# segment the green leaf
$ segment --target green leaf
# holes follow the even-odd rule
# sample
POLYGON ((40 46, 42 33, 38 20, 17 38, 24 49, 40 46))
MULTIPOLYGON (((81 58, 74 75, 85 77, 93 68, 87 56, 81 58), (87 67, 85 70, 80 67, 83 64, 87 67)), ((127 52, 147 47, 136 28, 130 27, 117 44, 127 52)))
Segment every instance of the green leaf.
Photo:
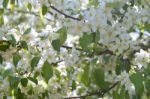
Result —
POLYGON ((17 46, 16 45, 16 40, 14 36, 14 35, 11 34, 6 37, 9 42, 10 42, 13 47, 17 46))
POLYGON ((45 61, 43 66, 42 69, 42 75, 46 82, 48 83, 49 79, 53 76, 53 69, 49 63, 48 61, 45 61))
POLYGON ((4 20, 3 15, 0 15, 0 26, 4 24, 4 20))
POLYGON ((76 88, 76 83, 73 79, 72 84, 72 90, 75 90, 76 88))
POLYGON ((13 11, 15 6, 15 1, 17 0, 11 0, 10 4, 12 5, 10 7, 11 11, 13 11))
POLYGON ((60 39, 57 39, 52 41, 52 45, 54 49, 54 50, 59 51, 60 51, 61 44, 60 43, 60 39))
POLYGON ((87 49, 87 48, 93 41, 93 35, 91 34, 84 33, 82 37, 81 37, 79 41, 80 45, 83 49, 87 49))
POLYGON ((144 25, 145 30, 149 32, 150 32, 150 25, 147 21, 144 25))
POLYGON ((4 63, 3 62, 3 58, 0 54, 0 64, 4 63))
POLYGON ((90 84, 90 76, 89 78, 90 74, 90 70, 88 69, 90 69, 89 65, 88 65, 84 67, 84 71, 81 77, 81 81, 83 82, 85 86, 89 86, 90 84))
POLYGON ((32 77, 28 77, 28 79, 36 84, 38 84, 38 80, 37 79, 32 77))
POLYGON ((94 69, 93 74, 93 79, 94 83, 100 87, 100 88, 105 89, 107 86, 107 84, 104 80, 104 71, 103 70, 99 68, 100 69, 94 69))
POLYGON ((20 81, 20 78, 19 77, 11 76, 9 78, 10 88, 15 89, 17 88, 20 81))
POLYGON ((17 88, 17 91, 15 95, 17 97, 14 99, 26 99, 25 96, 25 94, 21 92, 21 89, 19 88, 17 88))
POLYGON ((7 69, 3 71, 2 74, 3 78, 5 78, 9 76, 13 73, 11 69, 7 69))
POLYGON ((112 8, 118 8, 120 5, 119 6, 118 2, 116 2, 110 3, 112 2, 108 3, 107 2, 106 6, 112 8))
POLYGON ((124 71, 128 72, 129 72, 129 71, 131 68, 130 61, 128 60, 118 59, 116 62, 117 66, 116 67, 116 72, 118 76, 121 72, 122 71, 126 70, 124 71))
POLYGON ((7 99, 7 96, 5 94, 2 99, 7 99))
POLYGON ((28 34, 31 32, 31 28, 27 28, 23 34, 23 35, 28 34))
POLYGON ((95 78, 93 78, 96 84, 100 87, 104 86, 103 85, 104 79, 104 71, 100 69, 95 69, 93 73, 93 77, 95 78))
POLYGON ((120 96, 117 91, 113 91, 113 99, 120 99, 120 96))
POLYGON ((36 67, 39 62, 40 58, 41 57, 34 57, 33 59, 32 57, 31 64, 32 69, 34 69, 34 67, 36 67))
POLYGON ((4 51, 4 52, 8 49, 9 49, 10 44, 9 41, 1 40, 0 43, 0 51, 4 51))
POLYGON ((48 11, 48 9, 46 5, 42 5, 42 15, 45 15, 48 11))
POLYGON ((89 0, 89 4, 95 6, 93 7, 98 7, 99 5, 99 1, 97 0, 89 0))
POLYGON ((150 93, 150 80, 148 78, 145 82, 145 86, 147 90, 148 93, 150 93))
POLYGON ((32 6, 31 3, 27 3, 27 7, 30 12, 32 10, 32 6))
POLYGON ((4 13, 4 9, 2 8, 0 8, 0 16, 4 13))
POLYGON ((39 71, 35 71, 34 76, 34 78, 37 78, 40 74, 40 72, 39 71))
POLYGON ((26 78, 22 78, 21 80, 21 84, 23 87, 27 87, 28 81, 28 79, 26 78))
POLYGON ((3 0, 3 7, 6 8, 7 8, 7 6, 9 2, 9 0, 3 0))
POLYGON ((130 77, 131 82, 134 84, 135 88, 137 94, 141 93, 143 86, 143 76, 139 73, 135 73, 137 74, 132 74, 130 77))
POLYGON ((67 34, 66 27, 65 29, 64 27, 60 29, 56 32, 59 33, 60 43, 61 45, 64 44, 67 38, 67 34))
POLYGON ((119 99, 125 99, 126 89, 125 91, 125 86, 122 86, 121 90, 120 91, 120 96, 121 98, 119 99))
POLYGON ((100 39, 100 33, 97 31, 96 33, 95 42, 98 42, 100 39))
POLYGON ((20 41, 21 47, 26 50, 28 50, 28 46, 26 42, 27 41, 20 41))
POLYGON ((16 67, 18 63, 21 59, 21 56, 19 54, 15 53, 14 55, 13 53, 13 63, 16 67))

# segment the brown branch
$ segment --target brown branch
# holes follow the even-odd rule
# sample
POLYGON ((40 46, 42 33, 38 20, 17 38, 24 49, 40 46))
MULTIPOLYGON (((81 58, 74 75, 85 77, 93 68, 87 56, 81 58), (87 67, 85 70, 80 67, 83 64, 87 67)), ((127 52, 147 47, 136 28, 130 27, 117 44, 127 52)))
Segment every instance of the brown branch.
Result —
POLYGON ((115 55, 112 51, 108 50, 104 50, 106 51, 102 51, 97 54, 100 55, 107 54, 114 55, 115 55))
POLYGON ((120 83, 118 82, 115 83, 110 87, 108 89, 95 92, 86 94, 86 95, 79 96, 71 97, 67 97, 63 99, 78 99, 76 98, 84 99, 89 96, 97 96, 102 97, 111 90, 117 85, 120 83))
POLYGON ((51 8, 57 12, 63 15, 64 16, 66 17, 64 18, 69 18, 74 20, 81 21, 81 19, 77 18, 71 16, 66 14, 55 7, 50 3, 50 8, 51 8))

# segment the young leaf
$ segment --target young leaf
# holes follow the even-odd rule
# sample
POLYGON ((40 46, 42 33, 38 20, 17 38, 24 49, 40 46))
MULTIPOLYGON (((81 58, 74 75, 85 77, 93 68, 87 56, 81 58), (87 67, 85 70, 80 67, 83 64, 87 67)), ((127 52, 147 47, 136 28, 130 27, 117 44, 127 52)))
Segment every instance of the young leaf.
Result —
POLYGON ((4 51, 4 52, 8 49, 9 49, 10 44, 9 41, 1 40, 0 43, 0 51, 4 51))
POLYGON ((31 28, 27 28, 23 34, 25 34, 23 35, 27 34, 31 32, 31 28))
POLYGON ((9 0, 3 0, 3 7, 6 8, 7 8, 7 6, 9 2, 9 0))
POLYGON ((38 84, 38 80, 37 79, 32 77, 28 77, 28 79, 36 84, 38 84))
POLYGON ((27 7, 30 12, 32 10, 32 6, 31 3, 29 3, 28 2, 27 7))
POLYGON ((60 43, 61 45, 66 41, 67 37, 67 33, 66 28, 64 28, 64 27, 60 29, 56 32, 59 33, 60 43))
POLYGON ((19 88, 18 87, 15 95, 17 97, 14 99, 26 99, 25 96, 25 94, 21 92, 21 89, 19 88))
POLYGON ((100 88, 105 89, 107 86, 107 84, 104 80, 104 71, 101 69, 95 69, 93 72, 93 79, 94 83, 100 87, 100 88))
POLYGON ((38 62, 39 64, 40 57, 34 57, 33 59, 32 57, 31 64, 32 70, 36 65, 37 67, 38 62))
POLYGON ((85 33, 83 33, 85 34, 81 37, 79 41, 80 45, 83 49, 87 49, 87 48, 93 41, 93 35, 85 33))
POLYGON ((16 40, 14 36, 14 35, 11 34, 6 37, 9 42, 10 42, 13 47, 17 46, 16 45, 16 40))
POLYGON ((3 58, 0 54, 0 64, 4 63, 3 62, 3 58))
POLYGON ((72 83, 72 90, 76 89, 76 82, 74 80, 72 83))
POLYGON ((21 59, 21 56, 19 54, 15 53, 14 55, 13 53, 13 63, 16 67, 18 63, 21 59))
POLYGON ((0 16, 4 13, 4 9, 2 8, 0 8, 0 16))
POLYGON ((135 73, 137 74, 134 74, 130 76, 130 80, 131 80, 135 87, 136 92, 138 95, 141 91, 143 87, 143 76, 139 73, 135 73))
POLYGON ((28 50, 28 46, 26 42, 27 41, 20 41, 21 47, 26 50, 28 50))
POLYGON ((89 4, 95 6, 93 7, 98 7, 99 3, 99 1, 97 0, 89 0, 89 4))
POLYGON ((89 86, 90 82, 90 76, 89 78, 90 74, 89 68, 90 70, 89 66, 85 66, 84 69, 84 71, 81 77, 81 81, 84 82, 82 83, 86 85, 84 86, 89 86))
POLYGON ((46 5, 42 5, 42 15, 45 15, 48 11, 48 9, 46 5))
POLYGON ((54 49, 54 50, 59 51, 60 51, 60 45, 61 47, 60 40, 61 39, 57 39, 52 41, 52 45, 54 49))
POLYGON ((3 71, 2 74, 3 78, 5 78, 12 74, 13 73, 11 69, 7 69, 3 71))
POLYGON ((20 81, 20 78, 19 77, 11 76, 9 78, 10 87, 13 89, 16 89, 17 88, 20 81))
POLYGON ((150 25, 147 21, 144 25, 145 30, 149 32, 150 32, 150 25))
POLYGON ((53 69, 49 63, 48 61, 45 61, 43 66, 42 69, 42 75, 46 82, 47 84, 49 80, 53 75, 53 69))
POLYGON ((23 87, 27 87, 28 81, 28 79, 26 78, 22 78, 21 80, 21 84, 23 87))
POLYGON ((0 15, 0 26, 4 24, 4 20, 3 15, 0 15))

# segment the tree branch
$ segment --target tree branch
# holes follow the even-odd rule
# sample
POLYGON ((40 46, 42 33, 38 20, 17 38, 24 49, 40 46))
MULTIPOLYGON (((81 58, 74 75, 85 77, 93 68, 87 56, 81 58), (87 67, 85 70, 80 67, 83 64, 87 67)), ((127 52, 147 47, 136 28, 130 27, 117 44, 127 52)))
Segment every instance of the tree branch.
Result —
POLYGON ((50 4, 50 8, 51 8, 57 12, 63 15, 64 16, 66 17, 64 18, 69 18, 74 20, 81 21, 81 19, 77 18, 71 16, 66 14, 55 7, 50 3, 48 4, 50 4))
POLYGON ((111 90, 117 85, 120 83, 118 82, 115 83, 110 87, 108 89, 95 92, 84 95, 80 96, 70 97, 63 98, 66 99, 77 99, 78 98, 83 99, 89 96, 97 96, 102 97, 111 90))
MULTIPOLYGON (((100 55, 106 54, 115 55, 112 51, 108 50, 100 51, 99 53, 95 53, 81 49, 82 48, 75 48, 76 50, 89 53, 89 54, 100 55)), ((60 47, 68 49, 73 49, 73 47, 65 46, 67 45, 63 45, 60 47)))

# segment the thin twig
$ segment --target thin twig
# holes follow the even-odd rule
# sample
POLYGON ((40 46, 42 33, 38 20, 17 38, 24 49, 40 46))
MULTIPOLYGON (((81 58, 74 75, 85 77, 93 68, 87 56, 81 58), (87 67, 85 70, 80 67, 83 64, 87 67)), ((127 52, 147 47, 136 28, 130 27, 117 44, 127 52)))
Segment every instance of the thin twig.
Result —
MULTIPOLYGON (((115 55, 112 51, 108 50, 100 51, 99 53, 95 53, 81 49, 82 48, 75 48, 76 50, 89 53, 92 53, 96 55, 102 55, 106 54, 115 55)), ((73 47, 65 46, 67 45, 63 45, 60 47, 68 49, 73 49, 73 47)))
POLYGON ((120 83, 118 82, 115 83, 110 87, 108 89, 95 92, 86 94, 86 95, 79 96, 71 97, 67 97, 63 99, 77 99, 78 98, 83 99, 89 96, 97 96, 102 97, 111 90, 117 85, 120 83))
POLYGON ((55 7, 50 3, 50 8, 51 8, 57 12, 65 16, 65 18, 69 18, 74 20, 81 21, 81 19, 77 18, 71 16, 66 14, 55 7))

